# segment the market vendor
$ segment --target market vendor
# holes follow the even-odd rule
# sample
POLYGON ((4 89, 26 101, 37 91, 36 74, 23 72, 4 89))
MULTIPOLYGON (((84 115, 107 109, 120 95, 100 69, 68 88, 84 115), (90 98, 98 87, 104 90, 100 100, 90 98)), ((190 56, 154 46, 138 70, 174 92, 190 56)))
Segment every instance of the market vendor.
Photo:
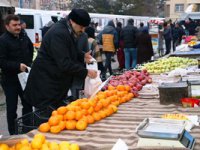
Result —
POLYGON ((83 79, 87 76, 91 78, 96 78, 97 72, 93 70, 89 70, 79 63, 80 60, 84 60, 88 63, 91 58, 90 52, 85 53, 77 49, 77 39, 84 31, 86 26, 88 26, 91 20, 89 14, 85 10, 81 9, 73 9, 70 13, 67 18, 62 19, 55 24, 46 34, 43 40, 37 57, 32 67, 25 90, 25 99, 32 105, 38 108, 44 107, 48 105, 54 101, 60 101, 66 98, 67 93, 72 84, 73 78, 78 77, 83 79))

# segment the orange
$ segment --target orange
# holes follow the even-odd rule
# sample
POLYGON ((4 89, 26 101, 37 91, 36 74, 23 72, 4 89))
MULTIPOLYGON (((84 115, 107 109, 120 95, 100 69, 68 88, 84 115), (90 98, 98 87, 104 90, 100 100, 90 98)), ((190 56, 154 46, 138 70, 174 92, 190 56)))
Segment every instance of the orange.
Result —
POLYGON ((115 90, 115 87, 111 85, 108 85, 108 90, 115 90))
POLYGON ((88 114, 92 114, 94 112, 94 108, 92 107, 91 107, 87 110, 88 114))
POLYGON ((110 99, 108 98, 104 99, 101 100, 101 101, 103 105, 103 107, 107 107, 110 103, 110 99))
POLYGON ((64 117, 63 115, 56 115, 57 118, 58 116, 59 121, 63 121, 64 117))
POLYGON ((57 109, 58 114, 63 115, 67 112, 67 108, 64 106, 62 106, 57 109))
POLYGON ((97 102, 97 101, 94 97, 94 99, 88 101, 92 107, 95 107, 97 102))
POLYGON ((41 132, 48 132, 50 129, 50 124, 49 126, 48 122, 44 123, 43 123, 39 126, 38 130, 41 132))
POLYGON ((99 100, 101 99, 105 99, 106 97, 106 95, 104 94, 98 94, 97 96, 99 100))
POLYGON ((75 119, 75 116, 77 114, 73 111, 69 111, 65 114, 66 116, 66 120, 71 120, 75 119))
POLYGON ((125 90, 125 86, 123 85, 119 85, 115 88, 119 91, 124 91, 125 90))
POLYGON ((118 105, 120 104, 118 100, 111 103, 112 104, 116 106, 120 106, 118 105))
POLYGON ((114 111, 112 112, 117 112, 118 108, 114 105, 109 105, 109 110, 110 108, 114 111))
POLYGON ((87 118, 88 117, 84 116, 79 120, 82 120, 86 122, 87 124, 87 118))
POLYGON ((99 113, 95 112, 92 114, 92 115, 95 121, 97 121, 101 120, 101 117, 99 113))
POLYGON ((83 114, 83 112, 81 111, 77 111, 75 117, 76 120, 80 120, 82 118, 83 114))
POLYGON ((88 115, 88 111, 85 109, 80 110, 82 111, 83 115, 88 115))
POLYGON ((107 116, 108 116, 112 115, 114 111, 113 110, 112 108, 106 108, 105 111, 107 116))
POLYGON ((94 123, 95 120, 94 119, 91 115, 85 116, 87 117, 87 121, 89 125, 90 124, 94 123))
POLYGON ((82 108, 84 109, 88 109, 90 107, 90 103, 88 102, 83 102, 81 105, 82 108))
POLYGON ((128 96, 130 100, 133 98, 134 98, 134 94, 132 93, 128 93, 128 96))
POLYGON ((9 146, 6 144, 0 144, 0 150, 9 150, 9 146))
POLYGON ((55 109, 52 113, 52 116, 58 115, 58 113, 55 109))
POLYGON ((85 121, 81 120, 79 120, 76 124, 76 129, 79 130, 85 130, 87 127, 87 123, 85 121))
POLYGON ((52 133, 56 134, 62 131, 61 130, 61 129, 59 125, 55 125, 57 126, 51 126, 50 131, 52 133))
POLYGON ((58 125, 60 120, 57 116, 51 116, 48 121, 49 125, 52 126, 58 125))
POLYGON ((70 130, 74 130, 76 127, 76 121, 74 120, 68 120, 70 121, 66 121, 66 129, 70 130))
POLYGON ((22 148, 22 144, 21 143, 17 143, 15 146, 15 148, 16 150, 20 150, 22 148))
POLYGON ((99 113, 102 119, 106 117, 107 115, 105 111, 104 110, 100 110, 102 111, 99 111, 99 113))
POLYGON ((66 128, 66 124, 65 121, 60 121, 59 125, 61 130, 61 131, 65 129, 66 128))
POLYGON ((131 87, 127 85, 124 86, 126 91, 129 92, 131 89, 131 87))
POLYGON ((97 112, 101 110, 103 106, 102 102, 99 101, 95 107, 94 110, 97 112))

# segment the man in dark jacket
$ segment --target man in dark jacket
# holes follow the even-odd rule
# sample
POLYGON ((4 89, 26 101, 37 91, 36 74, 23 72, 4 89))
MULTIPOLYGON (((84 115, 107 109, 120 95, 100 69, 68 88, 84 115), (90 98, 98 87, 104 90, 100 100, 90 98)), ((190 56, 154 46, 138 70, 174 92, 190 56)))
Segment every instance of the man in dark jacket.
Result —
POLYGON ((165 40, 166 51, 165 55, 169 54, 171 50, 171 45, 172 35, 171 28, 168 24, 167 22, 164 22, 163 26, 164 28, 163 36, 165 40))
POLYGON ((5 94, 6 98, 6 103, 8 127, 9 132, 11 135, 15 133, 15 123, 14 121, 17 117, 17 112, 18 96, 20 96, 23 108, 22 111, 22 115, 32 112, 32 106, 27 103, 24 99, 23 96, 23 92, 20 84, 18 78, 18 73, 26 71, 27 67, 31 65, 32 61, 33 53, 33 46, 30 40, 27 35, 21 32, 20 20, 18 16, 14 15, 8 15, 5 20, 5 26, 7 30, 0 38, 0 67, 2 70, 2 79, 1 84, 5 94))
POLYGON ((71 86, 74 77, 78 77, 84 79, 87 75, 91 78, 96 78, 97 72, 93 70, 87 70, 80 62, 86 61, 87 63, 91 59, 90 52, 85 53, 77 49, 77 39, 84 31, 86 26, 88 26, 91 20, 89 14, 85 10, 81 9, 73 9, 68 16, 68 17, 59 21, 48 31, 44 37, 37 57, 33 64, 28 80, 25 90, 25 97, 28 102, 32 105, 38 108, 44 107, 55 101, 62 101, 66 96, 68 91, 71 86))
POLYGON ((137 38, 138 30, 137 28, 133 26, 134 21, 133 19, 129 19, 128 22, 127 26, 125 26, 122 30, 121 34, 121 38, 124 42, 124 46, 125 62, 125 67, 126 69, 130 69, 130 67, 135 68, 137 64, 137 48, 136 50, 137 44, 137 38))

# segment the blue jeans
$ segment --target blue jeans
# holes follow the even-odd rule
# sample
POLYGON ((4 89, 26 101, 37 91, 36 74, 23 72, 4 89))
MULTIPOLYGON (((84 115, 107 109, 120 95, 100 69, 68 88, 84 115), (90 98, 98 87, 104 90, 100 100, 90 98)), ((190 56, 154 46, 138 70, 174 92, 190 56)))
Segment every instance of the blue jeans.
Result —
POLYGON ((133 68, 135 68, 137 64, 137 49, 135 48, 124 48, 125 60, 125 67, 126 69, 130 69, 130 67, 133 68))

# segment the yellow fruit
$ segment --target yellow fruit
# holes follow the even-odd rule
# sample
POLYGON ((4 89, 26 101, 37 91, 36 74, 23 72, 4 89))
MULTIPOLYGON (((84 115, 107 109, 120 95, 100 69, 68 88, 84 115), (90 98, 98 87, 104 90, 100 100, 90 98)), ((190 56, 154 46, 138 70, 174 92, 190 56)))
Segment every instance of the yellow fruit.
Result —
POLYGON ((19 149, 22 150, 31 150, 33 149, 29 146, 23 146, 19 149))
POLYGON ((60 143, 59 146, 60 150, 70 150, 70 143, 66 141, 64 141, 60 143))
POLYGON ((80 149, 78 144, 71 144, 70 146, 70 150, 80 150, 80 149))
POLYGON ((24 139, 19 142, 23 145, 29 145, 29 143, 28 139, 24 139))
POLYGON ((0 146, 0 150, 9 150, 9 146, 6 144, 1 144, 0 146))
POLYGON ((49 149, 52 150, 59 150, 59 146, 56 142, 52 142, 50 143, 49 144, 49 149))
POLYGON ((39 133, 35 135, 34 138, 35 139, 40 139, 42 141, 42 145, 44 143, 46 139, 44 135, 40 133, 39 133))
POLYGON ((48 144, 43 144, 41 148, 41 150, 49 150, 48 144))
POLYGON ((20 150, 22 146, 22 144, 21 143, 17 143, 15 146, 15 148, 16 150, 20 150))
POLYGON ((35 149, 40 149, 42 147, 42 143, 43 144, 41 139, 33 139, 31 143, 32 148, 35 149))

